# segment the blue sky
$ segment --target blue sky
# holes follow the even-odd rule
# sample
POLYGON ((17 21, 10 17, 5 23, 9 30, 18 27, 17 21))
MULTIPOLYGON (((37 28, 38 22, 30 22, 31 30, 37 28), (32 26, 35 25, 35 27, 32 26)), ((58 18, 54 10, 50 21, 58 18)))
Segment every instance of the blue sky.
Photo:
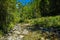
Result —
POLYGON ((33 0, 17 0, 17 2, 19 2, 23 5, 25 5, 32 1, 33 0))

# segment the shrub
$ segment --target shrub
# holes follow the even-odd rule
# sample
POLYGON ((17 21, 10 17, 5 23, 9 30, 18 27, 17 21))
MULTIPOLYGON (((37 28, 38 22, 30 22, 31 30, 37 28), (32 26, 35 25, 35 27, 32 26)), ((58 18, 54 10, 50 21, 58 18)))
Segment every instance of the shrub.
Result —
POLYGON ((53 17, 45 17, 33 19, 25 21, 25 22, 29 23, 33 25, 37 25, 36 24, 41 26, 44 27, 59 27, 60 25, 60 16, 57 16, 53 17))
POLYGON ((16 0, 2 0, 4 1, 0 1, 0 30, 1 30, 5 33, 6 33, 15 26, 13 25, 17 23, 18 23, 20 19, 18 12, 17 14, 16 5, 16 0))

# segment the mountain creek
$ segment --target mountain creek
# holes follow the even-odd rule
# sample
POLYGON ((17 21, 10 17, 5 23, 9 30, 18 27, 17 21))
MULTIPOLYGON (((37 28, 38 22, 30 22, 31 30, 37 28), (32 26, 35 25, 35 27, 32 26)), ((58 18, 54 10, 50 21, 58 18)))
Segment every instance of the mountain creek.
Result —
POLYGON ((30 27, 30 24, 19 24, 15 25, 15 27, 11 30, 9 30, 11 31, 7 33, 9 34, 6 34, 0 38, 0 40, 60 40, 60 28, 52 27, 54 28, 50 27, 52 28, 39 27, 38 26, 34 27, 30 27))

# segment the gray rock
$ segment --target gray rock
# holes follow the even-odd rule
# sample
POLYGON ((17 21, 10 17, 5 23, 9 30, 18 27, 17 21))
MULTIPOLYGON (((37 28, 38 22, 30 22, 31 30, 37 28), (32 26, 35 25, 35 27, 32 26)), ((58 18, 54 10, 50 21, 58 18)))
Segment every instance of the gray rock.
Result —
POLYGON ((14 34, 20 34, 20 32, 18 31, 14 31, 14 34))
POLYGON ((13 36, 10 36, 6 39, 9 40, 15 40, 11 37, 13 36))
POLYGON ((45 38, 43 37, 41 37, 41 40, 45 40, 45 38))
POLYGON ((14 32, 15 30, 20 31, 22 30, 20 26, 21 25, 17 25, 13 28, 14 32))
POLYGON ((22 33, 23 34, 28 34, 28 30, 26 29, 24 29, 22 33))
POLYGON ((11 36, 13 34, 9 33, 8 32, 8 36, 11 36))
POLYGON ((18 37, 22 38, 25 36, 21 35, 18 37))
POLYGON ((48 40, 52 40, 50 39, 45 39, 48 40))

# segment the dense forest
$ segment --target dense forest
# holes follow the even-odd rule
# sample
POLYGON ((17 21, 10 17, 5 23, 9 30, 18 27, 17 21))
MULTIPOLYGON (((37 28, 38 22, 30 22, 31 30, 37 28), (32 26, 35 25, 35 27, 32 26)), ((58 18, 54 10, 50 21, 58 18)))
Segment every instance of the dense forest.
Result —
POLYGON ((23 4, 20 2, 16 2, 16 0, 2 0, 4 1, 0 0, 0 31, 4 33, 8 33, 12 28, 13 30, 14 25, 20 23, 29 23, 33 25, 36 25, 44 27, 56 27, 60 28, 60 0, 34 0, 31 2, 25 5, 21 5, 23 4), (17 6, 16 7, 16 5, 17 5, 17 6))

